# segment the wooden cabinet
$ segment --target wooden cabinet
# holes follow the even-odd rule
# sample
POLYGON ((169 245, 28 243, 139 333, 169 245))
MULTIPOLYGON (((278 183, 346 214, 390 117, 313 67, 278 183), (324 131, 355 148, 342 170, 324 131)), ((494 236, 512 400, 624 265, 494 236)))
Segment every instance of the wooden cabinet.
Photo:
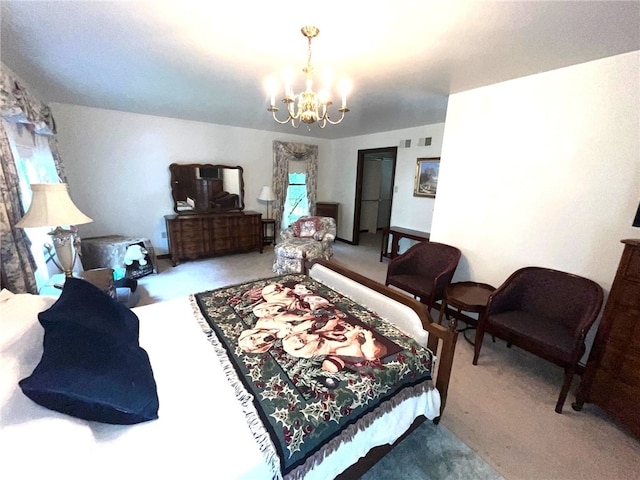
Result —
POLYGON ((261 213, 246 211, 245 212, 211 213, 180 215, 169 215, 165 216, 170 256, 174 266, 181 260, 187 259, 191 260, 203 257, 258 250, 262 253, 263 247, 261 213))
POLYGON ((338 211, 339 203, 335 202, 316 202, 316 211, 315 215, 319 216, 323 216, 330 217, 334 218, 337 228, 338 220, 338 211))
POLYGON ((636 436, 640 437, 640 413, 638 413, 638 401, 640 397, 640 240, 623 240, 625 246, 611 290, 580 385, 577 391, 574 409, 580 410, 585 402, 593 403, 599 406, 621 424, 625 426, 636 436))

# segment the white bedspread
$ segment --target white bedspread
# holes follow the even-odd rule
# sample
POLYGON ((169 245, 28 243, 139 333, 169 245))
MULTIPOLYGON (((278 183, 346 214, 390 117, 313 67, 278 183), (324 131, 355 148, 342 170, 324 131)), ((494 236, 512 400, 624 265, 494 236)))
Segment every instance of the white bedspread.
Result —
MULTIPOLYGON (((271 479, 271 474, 250 432, 241 409, 210 344, 193 316, 189 298, 183 298, 133 309, 140 319, 140 344, 149 355, 157 385, 160 407, 158 420, 131 426, 118 426, 80 420, 39 406, 22 394, 17 382, 31 373, 41 356, 43 331, 37 320, 37 313, 49 307, 56 298, 30 295, 11 295, 8 300, 0 301, 0 400, 0 471, 3 478, 124 479, 128 478, 251 479, 271 479)), ((369 429, 358 434, 348 446, 339 449, 308 474, 306 478, 323 480, 334 477, 365 454, 373 446, 393 442, 406 430, 417 416, 425 414, 432 419, 439 410, 439 397, 426 395, 406 402, 378 420, 369 429)))

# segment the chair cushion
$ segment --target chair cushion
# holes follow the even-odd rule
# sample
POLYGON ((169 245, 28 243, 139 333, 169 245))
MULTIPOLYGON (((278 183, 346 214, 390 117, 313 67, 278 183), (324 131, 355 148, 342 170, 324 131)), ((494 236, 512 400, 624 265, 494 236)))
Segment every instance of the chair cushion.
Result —
POLYGON ((276 245, 275 250, 276 256, 299 259, 303 257, 309 259, 325 256, 322 243, 309 238, 290 238, 276 245))
POLYGON ((490 325, 494 325, 513 336, 525 338, 529 341, 533 342, 541 348, 550 352, 555 357, 560 359, 565 362, 569 361, 573 352, 576 347, 576 339, 572 336, 572 332, 560 322, 553 319, 523 311, 506 311, 501 313, 489 316, 487 320, 490 325))
POLYGON ((402 274, 390 276, 387 279, 387 284, 392 285, 405 291, 418 296, 428 298, 431 294, 434 283, 434 279, 416 275, 402 274))
POLYGON ((44 407, 83 419, 113 424, 132 424, 156 419, 159 406, 155 381, 147 353, 138 344, 139 320, 133 312, 90 283, 80 279, 67 278, 61 296, 49 309, 39 314, 39 320, 45 331, 42 357, 32 374, 18 383, 26 396, 44 407))

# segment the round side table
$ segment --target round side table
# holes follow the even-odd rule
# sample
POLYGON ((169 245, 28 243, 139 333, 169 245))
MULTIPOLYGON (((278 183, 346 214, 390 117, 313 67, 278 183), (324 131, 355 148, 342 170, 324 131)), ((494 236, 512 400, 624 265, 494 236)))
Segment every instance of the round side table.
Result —
POLYGON ((489 296, 496 290, 493 286, 483 283, 467 281, 450 284, 445 291, 438 320, 441 325, 443 315, 449 320, 449 328, 463 333, 464 338, 472 345, 475 344, 466 337, 465 331, 475 329, 477 325, 477 321, 470 318, 465 328, 457 330, 457 319, 454 317, 450 318, 447 312, 447 306, 455 308, 460 314, 462 311, 478 313, 479 317, 483 315, 485 311, 489 296))

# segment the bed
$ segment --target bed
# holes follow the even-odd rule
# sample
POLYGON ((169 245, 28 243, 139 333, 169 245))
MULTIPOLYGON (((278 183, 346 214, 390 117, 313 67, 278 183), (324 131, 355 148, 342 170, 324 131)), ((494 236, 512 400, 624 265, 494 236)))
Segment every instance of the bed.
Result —
MULTIPOLYGON (((25 396, 17 382, 30 375, 42 356, 43 330, 37 318, 38 313, 49 309, 57 300, 53 297, 2 293, 0 300, 0 337, 2 350, 0 366, 0 446, 3 474, 12 479, 18 475, 75 478, 113 478, 154 477, 266 479, 270 478, 304 479, 351 478, 364 472, 394 444, 426 418, 438 422, 444 410, 457 334, 433 322, 421 304, 405 295, 370 280, 335 263, 319 261, 310 268, 307 284, 326 288, 333 300, 353 302, 350 313, 395 321, 400 330, 434 353, 431 369, 432 381, 421 382, 413 388, 426 385, 419 394, 389 398, 355 420, 345 420, 351 427, 349 436, 330 431, 331 448, 319 447, 284 473, 276 454, 281 451, 266 437, 267 448, 258 441, 247 410, 260 410, 251 402, 244 406, 237 399, 246 393, 242 382, 229 380, 238 367, 225 366, 223 341, 215 337, 210 316, 219 314, 200 308, 209 301, 208 292, 133 309, 139 320, 139 344, 146 352, 153 370, 160 406, 157 419, 132 425, 119 425, 83 420, 38 405, 25 396)), ((299 278, 277 277, 277 283, 300 282, 299 278)), ((252 356, 236 346, 230 350, 245 358, 252 356)), ((374 359, 362 368, 367 368, 378 360, 374 359)))

